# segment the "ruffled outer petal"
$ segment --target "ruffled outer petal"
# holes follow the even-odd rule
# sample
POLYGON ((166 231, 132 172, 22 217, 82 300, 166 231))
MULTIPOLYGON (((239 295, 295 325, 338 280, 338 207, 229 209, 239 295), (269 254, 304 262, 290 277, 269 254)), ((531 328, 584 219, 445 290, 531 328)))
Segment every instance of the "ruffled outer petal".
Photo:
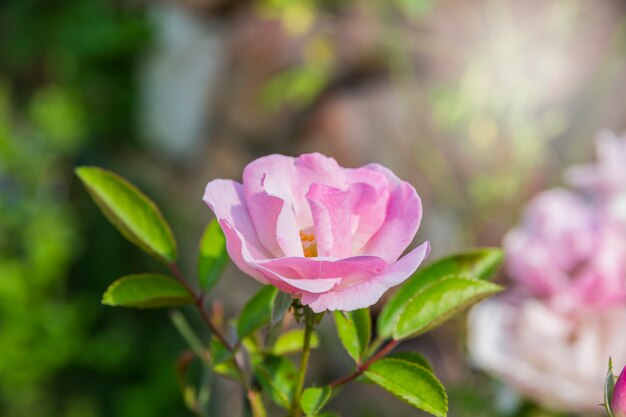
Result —
POLYGON ((415 189, 408 183, 400 180, 388 169, 376 164, 371 164, 366 167, 380 172, 387 177, 391 190, 387 206, 385 219, 381 227, 364 247, 363 254, 370 254, 383 257, 389 262, 396 261, 413 239, 420 225, 422 213, 421 201, 415 189))
POLYGON ((350 311, 371 306, 377 302, 388 289, 401 283, 407 279, 419 266, 428 254, 430 250, 429 242, 425 242, 396 262, 390 265, 380 273, 372 276, 367 279, 350 286, 320 294, 304 293, 301 299, 302 303, 309 306, 314 312, 321 312, 327 310, 335 310, 350 311))

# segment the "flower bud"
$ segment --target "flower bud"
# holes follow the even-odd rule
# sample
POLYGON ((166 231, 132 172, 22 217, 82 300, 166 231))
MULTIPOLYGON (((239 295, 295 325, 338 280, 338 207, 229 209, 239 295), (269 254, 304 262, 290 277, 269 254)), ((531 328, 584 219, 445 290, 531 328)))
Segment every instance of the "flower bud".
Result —
POLYGON ((611 399, 611 410, 614 417, 626 417, 626 367, 625 367, 618 378, 613 390, 613 393, 611 399))

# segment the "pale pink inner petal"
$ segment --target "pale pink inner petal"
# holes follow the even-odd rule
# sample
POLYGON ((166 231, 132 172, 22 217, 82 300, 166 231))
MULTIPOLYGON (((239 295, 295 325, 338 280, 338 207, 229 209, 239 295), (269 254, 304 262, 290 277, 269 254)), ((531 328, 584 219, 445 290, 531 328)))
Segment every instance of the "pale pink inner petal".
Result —
POLYGON ((358 199, 354 203, 352 209, 352 254, 360 254, 364 247, 380 228, 384 223, 386 215, 386 209, 388 202, 390 191, 390 187, 385 175, 375 170, 364 167, 365 168, 347 169, 348 177, 351 184, 360 184, 360 194, 358 199))
POLYGON ((309 191, 306 196, 310 206, 313 218, 317 249, 318 256, 339 258, 346 257, 351 255, 351 218, 353 194, 352 189, 344 191, 339 189, 320 184, 314 183, 311 186, 309 191))
POLYGON ((251 162, 245 169, 243 175, 243 183, 244 193, 251 212, 251 217, 261 242, 275 257, 286 256, 304 256, 299 235, 299 226, 296 219, 294 208, 297 203, 294 193, 294 187, 293 182, 296 175, 294 163, 294 158, 280 155, 270 155, 251 162))
POLYGON ((421 202, 414 188, 409 184, 405 182, 401 182, 395 189, 392 189, 387 206, 385 220, 381 227, 365 246, 362 253, 380 256, 390 262, 397 260, 411 242, 418 230, 421 219, 422 211, 421 202))

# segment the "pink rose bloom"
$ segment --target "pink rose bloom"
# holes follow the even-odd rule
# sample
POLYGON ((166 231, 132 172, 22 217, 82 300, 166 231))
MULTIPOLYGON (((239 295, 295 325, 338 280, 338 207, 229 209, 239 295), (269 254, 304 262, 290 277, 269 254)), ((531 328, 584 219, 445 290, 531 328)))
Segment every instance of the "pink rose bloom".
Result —
POLYGON ((626 301, 626 229, 603 216, 600 210, 581 197, 562 188, 544 192, 532 200, 525 212, 522 226, 512 230, 504 239, 504 245, 507 255, 506 269, 509 275, 519 286, 518 291, 522 290, 530 295, 538 297, 565 311, 578 309, 582 306, 610 307, 626 301))
POLYGON ((397 178, 390 170, 376 164, 353 169, 340 167, 334 159, 315 153, 295 158, 281 155, 272 155, 260 158, 247 165, 243 173, 243 184, 231 180, 217 179, 208 183, 203 199, 214 212, 226 236, 228 254, 240 270, 264 284, 269 284, 298 298, 316 312, 328 310, 353 310, 370 306, 377 302, 386 290, 401 283, 415 271, 429 252, 428 241, 400 258, 414 237, 421 221, 422 209, 418 194, 410 184, 397 178))
POLYGON ((626 366, 620 374, 615 385, 613 393, 610 404, 612 413, 616 417, 626 417, 626 366))
POLYGON ((524 212, 522 224, 505 235, 506 271, 515 284, 506 295, 481 303, 470 313, 468 345, 470 356, 476 365, 502 379, 518 392, 550 408, 581 413, 599 412, 607 357, 626 358, 626 339, 623 332, 626 319, 626 221, 621 220, 618 202, 626 196, 626 140, 605 134, 598 139, 598 163, 569 170, 568 180, 584 189, 584 193, 576 193, 563 189, 547 190, 531 200, 524 212))

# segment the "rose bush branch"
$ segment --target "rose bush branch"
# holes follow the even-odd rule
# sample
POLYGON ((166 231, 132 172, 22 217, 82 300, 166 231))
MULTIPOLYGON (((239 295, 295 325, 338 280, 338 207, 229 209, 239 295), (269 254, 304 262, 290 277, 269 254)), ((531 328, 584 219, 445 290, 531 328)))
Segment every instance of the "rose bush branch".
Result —
MULTIPOLYGON (((404 254, 421 223, 422 207, 416 189, 377 163, 354 169, 340 167, 334 159, 311 153, 297 158, 273 155, 251 162, 243 172, 243 183, 219 179, 208 183, 203 199, 217 216, 206 228, 199 246, 196 281, 199 291, 180 273, 177 264, 177 246, 171 230, 157 206, 138 189, 114 173, 96 167, 80 167, 76 172, 105 216, 131 242, 166 265, 171 275, 146 273, 123 276, 111 284, 102 298, 105 305, 139 308, 159 308, 194 304, 213 337, 203 343, 181 316, 173 316, 175 324, 210 373, 239 381, 246 393, 246 409, 254 417, 267 417, 264 402, 270 401, 293 416, 324 416, 323 408, 338 387, 364 377, 404 401, 435 416, 447 415, 447 396, 428 361, 415 352, 391 353, 399 343, 429 331, 469 306, 501 290, 489 281, 503 260, 500 250, 485 247, 445 258, 418 269, 430 251, 428 241, 404 254), (354 372, 327 385, 307 386, 308 361, 319 340, 315 328, 327 310, 332 312, 339 340, 356 367, 354 372), (205 308, 205 298, 218 281, 229 258, 242 271, 264 285, 229 323, 214 319, 205 308), (384 305, 375 324, 369 310, 389 288, 399 287, 384 305), (303 320, 303 328, 281 325, 288 314, 303 320), (299 370, 289 356, 301 354, 299 370), (225 336, 224 328, 237 335, 232 341, 225 336)), ((200 414, 200 398, 185 398, 186 404, 200 414)), ((186 384, 186 361, 178 378, 186 384)), ((203 390, 185 389, 185 396, 192 394, 203 390)))

